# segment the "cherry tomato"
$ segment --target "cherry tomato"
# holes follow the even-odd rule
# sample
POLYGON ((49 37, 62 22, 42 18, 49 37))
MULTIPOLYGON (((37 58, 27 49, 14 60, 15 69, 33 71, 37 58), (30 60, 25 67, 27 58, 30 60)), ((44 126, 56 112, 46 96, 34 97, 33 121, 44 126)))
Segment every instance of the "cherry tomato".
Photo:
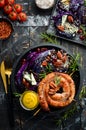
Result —
POLYGON ((5 5, 5 0, 0 0, 0 8, 4 7, 5 5))
POLYGON ((23 22, 27 20, 27 16, 26 13, 22 12, 21 11, 18 15, 18 17, 19 21, 23 22))
POLYGON ((13 5, 15 2, 15 0, 5 0, 5 3, 8 4, 13 5))
POLYGON ((16 12, 19 13, 22 11, 22 6, 19 4, 14 4, 14 6, 13 6, 16 12))
POLYGON ((17 20, 17 13, 13 11, 11 12, 10 12, 8 16, 9 16, 9 18, 13 21, 17 20))
POLYGON ((9 5, 5 5, 4 7, 4 11, 6 14, 10 14, 8 13, 12 12, 13 8, 12 10, 12 6, 8 4, 9 5))

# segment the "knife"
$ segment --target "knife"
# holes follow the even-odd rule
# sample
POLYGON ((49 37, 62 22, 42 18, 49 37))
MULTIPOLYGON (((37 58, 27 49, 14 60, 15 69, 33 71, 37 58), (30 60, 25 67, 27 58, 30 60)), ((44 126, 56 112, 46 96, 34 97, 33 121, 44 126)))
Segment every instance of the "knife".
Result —
POLYGON ((1 66, 1 75, 3 82, 5 90, 6 101, 7 105, 7 110, 9 119, 9 123, 12 128, 14 125, 14 119, 13 106, 13 100, 11 88, 10 84, 7 83, 6 74, 5 65, 4 61, 2 61, 1 66))
POLYGON ((4 61, 2 61, 1 66, 1 75, 3 82, 5 90, 6 95, 7 93, 7 85, 6 81, 5 68, 4 61))

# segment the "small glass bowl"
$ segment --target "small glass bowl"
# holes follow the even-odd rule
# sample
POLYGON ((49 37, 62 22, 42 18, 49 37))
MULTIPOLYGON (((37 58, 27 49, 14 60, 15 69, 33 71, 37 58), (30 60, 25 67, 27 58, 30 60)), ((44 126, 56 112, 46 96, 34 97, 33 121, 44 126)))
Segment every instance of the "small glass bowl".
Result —
POLYGON ((20 99, 20 105, 21 105, 23 109, 27 110, 31 111, 29 110, 34 110, 36 108, 38 108, 36 107, 40 104, 39 103, 38 95, 35 91, 30 90, 26 91, 22 94, 21 95, 19 101, 20 99))

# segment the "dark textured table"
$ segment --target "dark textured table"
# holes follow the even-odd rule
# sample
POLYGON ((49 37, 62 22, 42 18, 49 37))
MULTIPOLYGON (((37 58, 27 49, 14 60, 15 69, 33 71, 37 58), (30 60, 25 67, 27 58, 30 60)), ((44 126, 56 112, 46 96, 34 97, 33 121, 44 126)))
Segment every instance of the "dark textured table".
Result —
MULTIPOLYGON (((40 34, 44 32, 48 29, 49 22, 52 11, 52 9, 45 11, 38 9, 35 4, 34 0, 16 0, 17 3, 21 3, 23 6, 23 10, 27 13, 28 19, 26 22, 22 23, 16 22, 18 21, 13 22, 14 28, 14 32, 12 36, 9 39, 0 41, 0 63, 4 60, 6 64, 12 67, 15 61, 15 59, 19 57, 22 53, 25 50, 31 46, 33 46, 37 44, 40 44, 44 41, 40 38, 40 34)), ((15 101, 18 99, 14 99, 14 106, 13 111, 14 109, 15 123, 15 127, 11 128, 10 128, 9 124, 8 115, 7 111, 6 102, 3 84, 1 77, 0 78, 0 130, 23 130, 64 130, 76 130, 74 129, 82 130, 86 130, 86 126, 84 129, 84 124, 83 124, 81 116, 82 116, 85 123, 86 123, 86 112, 85 108, 81 111, 77 113, 76 112, 74 116, 67 121, 65 126, 64 123, 59 127, 56 125, 55 120, 58 120, 58 115, 55 116, 43 117, 41 120, 40 116, 42 115, 39 115, 39 118, 35 117, 35 118, 31 120, 29 119, 29 115, 27 111, 25 111, 20 107, 19 102, 15 101), (83 114, 84 112, 84 116, 80 114, 82 113, 83 114)), ((57 38, 57 40, 61 46, 65 47, 65 48, 73 54, 78 53, 80 53, 81 56, 80 61, 79 61, 82 67, 81 68, 82 73, 83 85, 85 85, 86 83, 86 64, 85 66, 86 60, 86 47, 82 45, 64 40, 60 39, 57 38)), ((2 11, 0 9, 0 14, 3 15, 2 11)))

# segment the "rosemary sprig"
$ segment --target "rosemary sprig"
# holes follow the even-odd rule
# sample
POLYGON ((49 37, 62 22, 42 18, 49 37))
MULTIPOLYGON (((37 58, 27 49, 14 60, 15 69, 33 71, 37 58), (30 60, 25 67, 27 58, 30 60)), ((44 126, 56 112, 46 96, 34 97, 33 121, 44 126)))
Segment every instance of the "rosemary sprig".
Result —
MULTIPOLYGON (((80 25, 80 27, 83 31, 83 37, 84 35, 86 40, 86 26, 84 26, 80 25)), ((86 1, 85 2, 86 4, 86 1)))
POLYGON ((60 119, 57 120, 56 123, 59 127, 62 123, 63 122, 69 118, 73 116, 73 115, 78 109, 77 108, 77 104, 74 105, 69 109, 65 112, 63 114, 60 119))
POLYGON ((12 94, 16 97, 20 97, 21 95, 22 94, 16 92, 12 94))
POLYGON ((82 86, 81 93, 80 91, 79 99, 84 98, 86 98, 86 86, 82 86))
POLYGON ((55 79, 55 83, 57 86, 60 82, 60 77, 57 77, 56 75, 55 79))
POLYGON ((78 54, 74 56, 75 57, 71 59, 71 62, 69 68, 69 72, 71 76, 72 76, 74 72, 78 71, 78 63, 80 58, 80 54, 78 52, 78 54))
POLYGON ((86 7, 86 0, 84 0, 84 4, 86 7))
POLYGON ((52 69, 49 63, 45 68, 46 73, 48 73, 52 72, 52 69))
POLYGON ((39 78, 42 79, 43 78, 48 74, 52 72, 52 69, 49 63, 46 67, 45 65, 45 71, 43 71, 43 72, 39 74, 39 78))
POLYGON ((39 76, 40 79, 45 78, 46 74, 46 72, 42 72, 44 73, 40 73, 39 76))
POLYGON ((48 42, 55 44, 59 44, 59 42, 58 42, 56 37, 54 37, 56 36, 52 34, 42 33, 40 35, 41 38, 48 42))

